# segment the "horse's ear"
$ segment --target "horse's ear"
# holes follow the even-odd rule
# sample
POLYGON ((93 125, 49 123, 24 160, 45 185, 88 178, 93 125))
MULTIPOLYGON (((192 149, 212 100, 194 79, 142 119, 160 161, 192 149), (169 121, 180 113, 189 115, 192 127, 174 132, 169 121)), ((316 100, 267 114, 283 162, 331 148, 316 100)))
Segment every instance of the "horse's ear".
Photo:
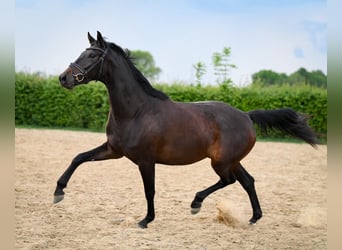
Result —
POLYGON ((94 45, 96 41, 94 37, 93 38, 89 32, 88 33, 88 38, 90 45, 94 45))
POLYGON ((102 35, 98 30, 97 33, 97 41, 100 47, 105 48, 106 47, 106 43, 102 36, 102 35))

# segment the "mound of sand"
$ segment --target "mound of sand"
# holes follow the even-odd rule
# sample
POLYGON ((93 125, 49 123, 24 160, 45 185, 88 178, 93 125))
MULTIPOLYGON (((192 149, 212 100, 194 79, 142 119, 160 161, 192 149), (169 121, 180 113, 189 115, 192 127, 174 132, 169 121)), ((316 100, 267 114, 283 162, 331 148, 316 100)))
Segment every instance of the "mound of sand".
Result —
POLYGON ((326 208, 323 208, 318 206, 314 204, 309 204, 308 206, 302 209, 298 217, 298 221, 294 224, 299 227, 312 227, 319 228, 325 226, 327 226, 327 212, 326 208))
POLYGON ((217 221, 221 222, 229 226, 234 227, 241 227, 244 225, 243 222, 247 218, 244 218, 240 210, 236 207, 230 202, 226 200, 225 200, 218 202, 216 205, 216 209, 218 210, 217 221))

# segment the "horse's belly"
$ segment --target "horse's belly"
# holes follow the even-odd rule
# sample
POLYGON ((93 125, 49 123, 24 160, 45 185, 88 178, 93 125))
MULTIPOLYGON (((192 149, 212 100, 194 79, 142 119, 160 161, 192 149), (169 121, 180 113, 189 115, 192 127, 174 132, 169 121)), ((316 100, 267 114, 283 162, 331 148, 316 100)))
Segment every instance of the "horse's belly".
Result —
POLYGON ((157 162, 156 163, 168 165, 186 165, 194 163, 199 161, 207 157, 205 157, 205 156, 203 157, 198 157, 178 158, 174 157, 174 158, 161 159, 157 160, 157 162))
POLYGON ((207 150, 201 147, 195 145, 186 147, 185 145, 180 145, 182 146, 174 147, 170 148, 166 146, 159 153, 157 159, 157 163, 169 165, 182 165, 191 164, 195 162, 199 161, 207 157, 207 150))

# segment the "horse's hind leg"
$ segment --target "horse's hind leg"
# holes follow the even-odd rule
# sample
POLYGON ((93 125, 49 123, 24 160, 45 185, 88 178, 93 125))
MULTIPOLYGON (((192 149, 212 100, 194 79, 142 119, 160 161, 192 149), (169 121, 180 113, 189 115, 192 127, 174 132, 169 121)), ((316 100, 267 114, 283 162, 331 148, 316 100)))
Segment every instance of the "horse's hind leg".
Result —
POLYGON ((262 213, 256 192, 254 184, 254 178, 242 167, 241 163, 236 164, 212 164, 215 171, 220 177, 220 181, 206 189, 197 193, 194 199, 191 204, 191 209, 192 207, 191 213, 195 214, 199 212, 203 201, 206 197, 217 190, 225 187, 230 184, 234 183, 237 179, 241 184, 248 194, 253 210, 253 215, 249 222, 250 224, 254 224, 262 217, 262 213))
POLYGON ((195 197, 191 204, 191 213, 194 214, 198 213, 200 211, 203 200, 212 193, 233 183, 237 180, 236 179, 233 173, 228 170, 228 168, 224 168, 224 167, 221 169, 225 169, 227 171, 220 171, 218 170, 222 167, 217 167, 218 165, 213 166, 213 167, 217 174, 221 177, 219 181, 215 184, 204 190, 196 193, 195 197), (224 172, 225 174, 222 173, 224 172))
POLYGON ((253 210, 253 215, 251 219, 249 221, 250 224, 254 224, 262 217, 262 213, 256 192, 254 184, 254 178, 245 170, 241 164, 240 162, 239 165, 234 170, 234 174, 236 178, 246 191, 248 194, 253 210))

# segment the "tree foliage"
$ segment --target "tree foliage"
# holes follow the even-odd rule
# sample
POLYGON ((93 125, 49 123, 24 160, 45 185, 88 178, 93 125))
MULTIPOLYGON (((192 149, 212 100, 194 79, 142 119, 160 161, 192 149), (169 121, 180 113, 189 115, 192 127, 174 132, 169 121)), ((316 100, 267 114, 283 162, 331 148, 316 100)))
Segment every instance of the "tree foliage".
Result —
POLYGON ((287 76, 285 73, 278 73, 274 71, 270 70, 262 70, 252 75, 252 84, 260 86, 268 86, 288 84, 292 86, 297 85, 303 85, 301 84, 309 85, 317 87, 326 88, 327 86, 327 76, 320 70, 316 70, 309 72, 304 68, 300 68, 295 72, 287 76))
MULTIPOLYGON (((229 86, 232 82, 232 81, 229 76, 230 70, 237 67, 236 66, 236 65, 231 63, 230 61, 231 53, 231 48, 229 47, 224 47, 221 52, 214 52, 211 59, 214 72, 214 74, 216 77, 216 82, 220 85, 224 85, 229 86)), ((195 70, 196 85, 200 85, 203 76, 206 72, 207 69, 205 64, 202 62, 198 62, 192 66, 195 70)))
POLYGON ((138 50, 134 50, 130 51, 130 53, 131 58, 132 58, 135 65, 142 73, 147 79, 151 81, 155 81, 158 77, 161 72, 160 68, 156 66, 154 59, 150 52, 146 51, 138 50))

